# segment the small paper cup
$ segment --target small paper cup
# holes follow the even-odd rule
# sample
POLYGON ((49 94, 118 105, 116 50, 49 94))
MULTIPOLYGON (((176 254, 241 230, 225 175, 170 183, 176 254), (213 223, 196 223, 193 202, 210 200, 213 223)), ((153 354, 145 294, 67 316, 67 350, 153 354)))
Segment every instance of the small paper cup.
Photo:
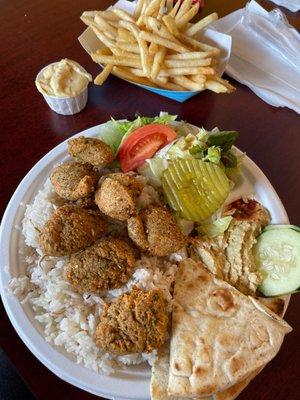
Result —
MULTIPOLYGON (((87 102, 88 96, 88 84, 78 95, 71 97, 57 97, 48 95, 40 92, 43 96, 49 107, 54 111, 59 114, 64 115, 72 115, 78 113, 85 108, 87 102)), ((46 66, 37 74, 36 81, 41 77, 43 72, 48 66, 46 66)), ((57 62, 49 64, 50 65, 58 64, 57 62)))

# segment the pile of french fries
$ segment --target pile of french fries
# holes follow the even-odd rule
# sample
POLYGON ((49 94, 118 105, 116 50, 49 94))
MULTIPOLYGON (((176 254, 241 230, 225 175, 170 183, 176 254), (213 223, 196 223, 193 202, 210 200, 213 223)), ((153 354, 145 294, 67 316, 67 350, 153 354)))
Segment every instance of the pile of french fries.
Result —
POLYGON ((136 83, 176 91, 195 91, 208 89, 218 93, 229 93, 235 89, 215 72, 219 62, 220 54, 220 49, 194 39, 196 34, 218 18, 215 12, 195 23, 189 22, 197 15, 199 8, 199 3, 193 4, 193 0, 138 0, 133 16, 119 8, 114 8, 104 11, 86 11, 81 15, 81 20, 92 29, 104 45, 91 55, 92 59, 103 66, 102 72, 95 78, 94 83, 101 86, 111 73, 121 78, 136 83))

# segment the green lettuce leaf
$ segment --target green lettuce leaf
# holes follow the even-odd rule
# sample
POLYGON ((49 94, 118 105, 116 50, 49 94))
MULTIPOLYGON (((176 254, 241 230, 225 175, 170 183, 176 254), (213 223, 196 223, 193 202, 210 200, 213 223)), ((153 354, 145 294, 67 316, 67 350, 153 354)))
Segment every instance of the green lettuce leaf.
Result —
POLYGON ((207 140, 207 145, 210 146, 217 146, 221 148, 225 152, 231 149, 232 145, 235 143, 238 136, 238 132, 234 131, 220 131, 214 130, 208 135, 207 140))
POLYGON ((221 151, 220 147, 212 146, 207 149, 207 153, 203 159, 205 161, 209 161, 216 164, 219 164, 221 159, 221 151))
POLYGON ((112 150, 115 155, 119 147, 123 137, 123 133, 118 128, 113 121, 109 121, 101 126, 100 125, 99 131, 97 137, 109 145, 112 150))

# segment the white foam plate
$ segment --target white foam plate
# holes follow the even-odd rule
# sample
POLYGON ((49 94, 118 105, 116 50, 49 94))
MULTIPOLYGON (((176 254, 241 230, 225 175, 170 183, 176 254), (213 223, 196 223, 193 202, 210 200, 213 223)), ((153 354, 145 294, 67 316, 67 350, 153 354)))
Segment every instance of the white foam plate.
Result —
MULTIPOLYGON (((20 183, 9 203, 3 217, 0 233, 0 251, 1 257, 0 280, 0 290, 3 303, 10 320, 18 334, 25 344, 38 359, 57 376, 71 384, 91 393, 111 399, 118 400, 126 400, 131 399, 146 400, 150 399, 150 368, 145 364, 137 366, 128 367, 110 376, 100 375, 76 363, 74 358, 62 349, 50 344, 44 340, 42 327, 34 318, 34 313, 29 305, 21 305, 17 298, 9 293, 6 289, 12 277, 17 277, 25 271, 26 266, 19 251, 24 245, 24 240, 20 228, 25 209, 24 204, 29 203, 33 200, 37 192, 43 185, 54 165, 64 160, 67 156, 67 140, 57 146, 40 160, 30 171, 20 183)), ((289 223, 286 212, 277 194, 269 181, 260 169, 246 156, 244 160, 240 179, 230 197, 233 200, 244 194, 254 193, 256 199, 262 203, 269 211, 272 217, 272 223, 289 223)), ((101 124, 81 132, 74 136, 96 136, 101 124)))

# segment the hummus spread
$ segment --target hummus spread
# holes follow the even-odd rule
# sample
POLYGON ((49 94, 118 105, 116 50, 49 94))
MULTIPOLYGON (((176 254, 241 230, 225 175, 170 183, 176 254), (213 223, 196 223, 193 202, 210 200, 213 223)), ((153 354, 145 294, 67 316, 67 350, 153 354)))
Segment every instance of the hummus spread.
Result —
POLYGON ((36 83, 37 88, 42 94, 54 97, 63 98, 76 96, 82 92, 92 80, 92 76, 82 67, 75 61, 67 59, 63 59, 59 62, 51 64, 42 70, 40 74, 37 76, 36 83))
POLYGON ((209 270, 211 272, 234 286, 243 293, 254 295, 261 280, 252 253, 252 248, 256 241, 256 238, 260 233, 263 227, 269 223, 270 218, 267 210, 254 200, 250 200, 246 202, 240 199, 229 205, 225 211, 225 215, 232 215, 233 218, 228 228, 223 234, 213 238, 204 237, 193 240, 193 247, 197 255, 209 270))

